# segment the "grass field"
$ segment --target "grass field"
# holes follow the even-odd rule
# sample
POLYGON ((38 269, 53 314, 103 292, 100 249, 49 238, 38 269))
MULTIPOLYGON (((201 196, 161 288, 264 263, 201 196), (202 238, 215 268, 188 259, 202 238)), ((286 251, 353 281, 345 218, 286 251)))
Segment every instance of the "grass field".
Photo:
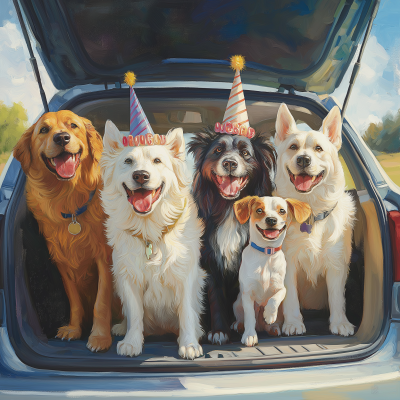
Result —
MULTIPOLYGON (((396 185, 397 184, 400 188, 400 153, 396 153, 392 154, 383 154, 377 157, 383 168, 396 185)), ((343 167, 345 175, 346 183, 346 188, 349 189, 355 188, 353 180, 347 167, 344 163, 344 160, 340 157, 343 167)), ((0 156, 0 175, 2 171, 11 153, 2 153, 0 156)))
POLYGON ((393 181, 394 183, 400 187, 400 153, 395 153, 391 154, 383 154, 376 157, 385 171, 393 181))

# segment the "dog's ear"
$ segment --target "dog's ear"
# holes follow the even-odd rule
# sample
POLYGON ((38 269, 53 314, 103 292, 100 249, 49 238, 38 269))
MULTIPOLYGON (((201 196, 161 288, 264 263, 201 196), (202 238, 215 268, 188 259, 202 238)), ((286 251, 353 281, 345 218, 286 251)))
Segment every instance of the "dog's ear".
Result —
POLYGON ((90 152, 95 162, 99 162, 103 149, 103 144, 102 139, 100 135, 95 129, 90 120, 81 117, 86 129, 87 137, 89 145, 90 152))
POLYGON ((108 153, 112 153, 119 149, 123 148, 124 147, 122 141, 122 136, 120 132, 113 122, 111 120, 107 120, 106 124, 105 125, 105 130, 103 140, 104 150, 108 153))
POLYGON ((182 128, 176 128, 174 129, 169 131, 166 136, 166 143, 169 147, 172 152, 174 157, 178 158, 183 161, 185 161, 185 143, 182 128))
POLYGON ((24 132, 20 139, 15 146, 13 150, 13 157, 19 161, 24 172, 27 173, 28 170, 32 161, 31 150, 31 140, 33 132, 36 126, 36 123, 29 128, 24 132))
POLYGON ((342 124, 340 111, 338 106, 334 106, 325 118, 323 122, 322 128, 323 134, 327 136, 333 145, 339 150, 342 144, 342 124))
POLYGON ((297 127, 294 119, 288 108, 285 103, 282 103, 279 108, 276 120, 276 126, 275 124, 276 129, 275 140, 276 145, 278 145, 285 140, 287 135, 296 131, 297 127))
POLYGON ((188 143, 188 152, 193 154, 195 160, 196 168, 201 168, 202 161, 203 161, 209 148, 213 141, 218 135, 213 131, 211 127, 205 127, 203 131, 195 133, 191 140, 188 143))
POLYGON ((234 206, 233 205, 235 215, 241 225, 245 223, 249 220, 251 212, 251 208, 252 206, 258 198, 257 196, 248 196, 236 202, 235 201, 234 206))
POLYGON ((288 198, 286 201, 291 212, 294 216, 297 222, 302 223, 306 221, 309 217, 311 214, 311 208, 309 204, 298 200, 297 199, 288 198))

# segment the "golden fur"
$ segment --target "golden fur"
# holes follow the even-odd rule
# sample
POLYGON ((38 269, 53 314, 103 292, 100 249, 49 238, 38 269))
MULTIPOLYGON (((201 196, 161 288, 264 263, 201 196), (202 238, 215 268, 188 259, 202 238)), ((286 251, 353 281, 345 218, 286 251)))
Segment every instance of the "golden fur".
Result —
POLYGON ((100 175, 99 162, 103 148, 102 139, 89 120, 80 117, 70 111, 60 111, 45 114, 25 132, 14 149, 14 156, 21 164, 23 170, 27 176, 26 191, 27 204, 38 222, 40 231, 45 237, 50 254, 62 277, 71 308, 69 325, 59 328, 57 336, 62 339, 79 339, 82 332, 82 323, 94 321, 87 347, 93 351, 106 350, 111 346, 111 328, 112 279, 109 262, 111 251, 106 242, 103 223, 105 219, 99 196, 102 185, 100 175), (46 165, 45 158, 56 157, 64 151, 72 154, 81 153, 80 164, 76 169, 75 175, 69 180, 62 179, 46 165), (60 213, 70 214, 87 203, 90 193, 96 191, 85 212, 76 218, 83 230, 75 236, 69 233, 68 226, 71 222, 71 218, 65 219, 60 213), (70 141, 64 146, 58 144, 53 140, 55 134, 66 131, 70 136, 70 141))

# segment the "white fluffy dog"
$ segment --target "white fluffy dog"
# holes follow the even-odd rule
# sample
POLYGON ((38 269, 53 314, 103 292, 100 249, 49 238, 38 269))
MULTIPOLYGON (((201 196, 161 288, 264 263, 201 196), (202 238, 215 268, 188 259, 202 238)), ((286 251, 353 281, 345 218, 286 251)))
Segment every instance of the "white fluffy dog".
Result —
POLYGON ((354 334, 354 327, 348 320, 345 313, 345 285, 348 273, 351 253, 352 229, 355 218, 355 206, 351 197, 345 191, 345 180, 343 170, 338 155, 342 143, 341 132, 342 127, 340 111, 335 106, 324 120, 320 131, 299 131, 293 118, 286 105, 282 103, 277 114, 275 142, 278 153, 276 182, 277 196, 294 198, 310 204, 312 212, 310 219, 304 224, 295 223, 290 226, 283 247, 287 263, 287 271, 285 281, 287 292, 283 305, 284 318, 283 331, 286 335, 301 334, 306 332, 300 308, 319 309, 329 306, 330 312, 330 332, 345 336, 354 334))
POLYGON ((201 221, 197 218, 197 209, 190 193, 185 167, 185 146, 182 129, 174 129, 167 134, 166 145, 159 145, 135 147, 123 147, 122 135, 111 121, 106 122, 104 140, 104 150, 101 162, 104 188, 101 194, 104 209, 107 214, 106 229, 109 243, 113 248, 113 271, 116 291, 121 299, 125 318, 123 322, 113 327, 113 334, 125 334, 124 339, 117 344, 117 351, 119 355, 136 356, 142 352, 144 336, 172 332, 178 335, 179 355, 184 358, 193 359, 203 354, 199 341, 202 334, 199 318, 202 309, 201 302, 204 273, 199 265, 200 249, 200 239, 203 228, 201 221))

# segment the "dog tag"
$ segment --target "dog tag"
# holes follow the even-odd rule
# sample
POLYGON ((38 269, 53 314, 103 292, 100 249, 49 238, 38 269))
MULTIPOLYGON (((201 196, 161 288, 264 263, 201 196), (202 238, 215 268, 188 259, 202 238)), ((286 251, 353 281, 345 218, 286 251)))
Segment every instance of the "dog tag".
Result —
POLYGON ((68 230, 72 235, 76 235, 80 233, 81 231, 81 225, 76 221, 72 222, 68 225, 68 230))
POLYGON ((305 223, 307 222, 303 222, 300 226, 300 230, 301 232, 305 232, 309 234, 311 234, 312 229, 312 225, 310 224, 305 223))
POLYGON ((148 243, 147 242, 145 251, 147 259, 149 260, 151 255, 152 255, 153 251, 152 247, 152 243, 148 243))
POLYGON ((68 226, 68 230, 72 235, 76 235, 80 233, 81 231, 81 225, 77 222, 76 217, 73 213, 72 215, 72 221, 68 226))

